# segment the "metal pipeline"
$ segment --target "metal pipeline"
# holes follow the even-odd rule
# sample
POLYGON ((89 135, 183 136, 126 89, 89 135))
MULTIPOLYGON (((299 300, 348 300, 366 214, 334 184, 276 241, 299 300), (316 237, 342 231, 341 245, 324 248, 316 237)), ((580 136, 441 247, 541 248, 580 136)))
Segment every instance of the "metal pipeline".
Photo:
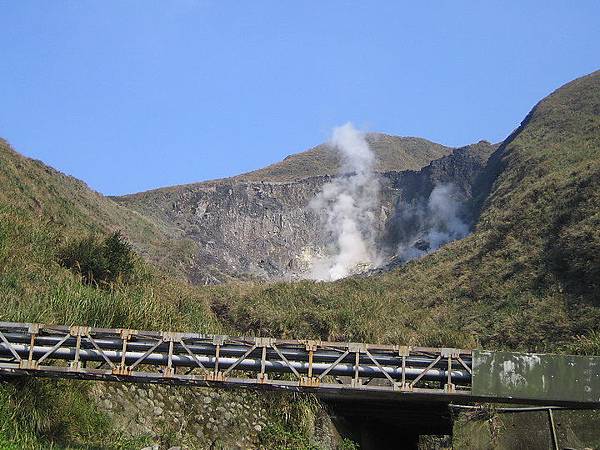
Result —
MULTIPOLYGON (((281 345, 278 349, 289 361, 302 361, 308 359, 308 354, 306 350, 299 348, 292 348, 281 345)), ((331 350, 319 349, 313 353, 313 361, 318 362, 331 363, 335 361, 341 356, 342 352, 331 350)), ((220 345, 220 355, 236 358, 240 357, 248 351, 248 346, 229 344, 220 345)), ((375 350, 370 353, 382 366, 399 366, 403 363, 401 357, 379 353, 375 350)), ((97 345, 103 350, 120 350, 124 342, 117 338, 100 338, 93 338, 97 345)), ((132 351, 145 352, 156 345, 156 341, 136 339, 128 341, 127 348, 132 351)), ((419 367, 428 367, 436 358, 424 356, 407 356, 404 363, 408 366, 419 367)), ((207 343, 191 343, 186 342, 186 346, 194 353, 204 355, 214 353, 215 345, 207 343)), ((35 338, 36 344, 52 347, 64 337, 42 335, 35 338)), ((29 344, 31 335, 15 333, 3 333, 10 342, 29 344)), ((267 358, 276 360, 279 356, 273 349, 267 349, 267 358)), ((82 339, 81 345, 82 349, 94 349, 93 344, 82 339)), ((368 364, 373 362, 365 354, 361 354, 360 363, 368 364)), ((179 344, 175 343, 174 348, 175 353, 186 353, 184 348, 179 344)), ((155 348, 156 353, 168 349, 168 343, 164 343, 155 348)), ((76 338, 68 338, 63 345, 68 346, 75 346, 76 338)), ((353 362, 355 357, 353 353, 349 353, 342 361, 353 362)), ((447 368, 447 361, 441 360, 433 367, 447 368)), ((465 369, 458 362, 452 361, 452 368, 460 370, 465 369)), ((259 355, 262 349, 257 348, 248 356, 259 355)), ((470 367, 471 358, 466 356, 463 361, 470 367)))
MULTIPOLYGON (((261 359, 248 357, 236 365, 235 370, 261 372, 261 359)), ((380 378, 385 378, 384 373, 372 363, 368 365, 360 365, 358 371, 359 377, 380 378)), ((165 366, 168 362, 168 354, 152 352, 139 364, 165 366)), ((286 363, 281 360, 264 362, 265 372, 282 373, 288 373, 292 372, 286 363)), ((190 355, 174 354, 172 358, 172 366, 177 367, 197 367, 195 360, 190 355)), ((355 364, 340 363, 328 372, 329 375, 344 376, 354 376, 355 364)), ((440 368, 431 368, 421 379, 428 381, 443 381, 447 379, 448 372, 440 368)), ((100 352, 94 349, 82 348, 79 353, 80 360, 102 362, 104 358, 100 352)), ((55 350, 49 358, 65 360, 75 360, 75 348, 60 348, 55 350)), ((459 383, 470 383, 471 375, 465 370, 452 370, 451 374, 454 382, 459 383)), ((125 351, 125 363, 131 365, 144 356, 144 352, 136 351, 125 351)), ((20 357, 27 358, 29 351, 29 345, 15 343, 10 346, 20 357)), ((120 363, 123 352, 115 350, 103 350, 103 354, 112 362, 120 363)), ((216 361, 215 356, 197 355, 197 359, 207 368, 214 368, 216 361)), ((38 359, 50 351, 53 347, 36 345, 33 348, 33 359, 38 359)), ((219 368, 225 370, 237 362, 238 358, 232 357, 219 357, 219 368)), ((402 376, 402 368, 393 366, 382 367, 386 373, 396 380, 402 376)), ((300 373, 308 373, 308 363, 300 361, 289 361, 290 365, 300 373)), ((315 362, 312 367, 313 374, 318 375, 329 369, 330 364, 319 362, 315 362)), ((407 367, 404 372, 407 379, 414 379, 422 373, 422 369, 407 367)), ((10 350, 5 343, 0 343, 0 356, 12 357, 10 350)))

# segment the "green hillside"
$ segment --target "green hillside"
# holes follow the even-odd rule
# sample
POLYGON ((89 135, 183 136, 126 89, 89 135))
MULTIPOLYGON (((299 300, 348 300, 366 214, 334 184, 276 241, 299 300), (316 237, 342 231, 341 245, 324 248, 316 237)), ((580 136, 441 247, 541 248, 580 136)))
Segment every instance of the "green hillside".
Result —
MULTIPOLYGON (((418 170, 425 166, 431 161, 451 153, 452 149, 421 138, 392 136, 380 133, 371 133, 366 136, 370 147, 376 156, 375 170, 379 172, 411 170, 418 170)), ((235 179, 250 181, 276 181, 281 182, 292 181, 315 176, 335 175, 340 165, 338 154, 325 143, 310 150, 289 156, 282 161, 258 170, 237 176, 235 179)))
POLYGON ((105 233, 115 230, 121 230, 134 245, 139 254, 173 274, 182 274, 185 270, 186 261, 193 252, 195 243, 176 239, 170 229, 162 228, 150 219, 111 200, 92 190, 83 182, 57 171, 41 162, 24 157, 13 150, 5 140, 0 139, 0 205, 17 207, 29 216, 42 218, 61 230, 65 238, 78 233, 105 233))
MULTIPOLYGON (((215 332, 221 330, 203 296, 183 282, 142 261, 136 261, 134 282, 128 284, 118 283, 102 288, 83 283, 83 277, 62 266, 60 255, 68 245, 92 234, 103 235, 114 229, 123 229, 132 240, 138 240, 136 247, 153 252, 170 248, 165 235, 146 219, 89 190, 83 183, 59 173, 41 163, 24 158, 13 151, 3 142, 0 148, 0 301, 2 305, 0 320, 51 323, 86 323, 119 327, 125 324, 140 328, 190 328, 215 332)), ((36 380, 12 381, 0 380, 0 449, 93 448, 142 448, 145 441, 115 433, 108 417, 98 411, 90 398, 90 385, 36 380)), ((175 253, 165 252, 171 258, 179 258, 175 253)), ((168 260, 164 259, 159 263, 166 265, 168 260)))

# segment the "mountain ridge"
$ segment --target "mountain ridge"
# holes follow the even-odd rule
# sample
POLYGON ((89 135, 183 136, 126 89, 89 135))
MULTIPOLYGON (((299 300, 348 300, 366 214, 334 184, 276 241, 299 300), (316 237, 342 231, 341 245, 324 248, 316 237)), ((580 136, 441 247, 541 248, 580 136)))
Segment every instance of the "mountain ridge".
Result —
MULTIPOLYGON (((410 170, 417 170, 423 167, 429 162, 451 153, 453 148, 421 138, 406 136, 395 136, 378 132, 365 133, 365 138, 375 156, 376 161, 374 171, 379 172, 410 170)), ((317 176, 333 176, 337 175, 340 163, 338 153, 326 142, 308 150, 288 156, 281 161, 270 165, 264 168, 238 175, 232 178, 247 181, 294 181, 317 176)))
MULTIPOLYGON (((209 186, 231 180, 242 182, 288 183, 308 178, 327 176, 334 176, 338 174, 339 160, 337 154, 327 143, 323 143, 309 149, 289 155, 279 161, 262 168, 236 175, 220 178, 155 188, 144 191, 108 197, 115 199, 124 199, 145 194, 168 192, 175 190, 193 188, 199 185, 209 186), (280 172, 294 172, 289 164, 308 160, 307 166, 296 175, 288 176, 280 172)), ((453 148, 422 138, 395 136, 378 132, 366 133, 368 143, 376 145, 372 148, 376 157, 376 172, 409 170, 422 168, 432 160, 450 154, 453 148), (403 159, 409 156, 408 162, 403 159), (425 150, 422 154, 416 153, 425 150)))

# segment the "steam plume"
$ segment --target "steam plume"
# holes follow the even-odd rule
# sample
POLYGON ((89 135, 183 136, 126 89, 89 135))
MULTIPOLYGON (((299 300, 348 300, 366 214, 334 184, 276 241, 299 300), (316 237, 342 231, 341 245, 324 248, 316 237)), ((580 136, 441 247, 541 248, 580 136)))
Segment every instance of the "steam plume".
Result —
POLYGON ((410 231, 400 238, 397 255, 401 259, 406 261, 418 258, 436 250, 441 246, 449 242, 463 238, 469 234, 469 227, 460 217, 461 204, 455 197, 455 187, 451 184, 440 184, 433 189, 426 205, 409 206, 405 205, 399 207, 398 216, 400 223, 397 229, 410 231))
POLYGON ((379 182, 373 170, 375 159, 363 134, 357 131, 352 124, 348 123, 334 129, 330 144, 339 153, 341 161, 340 175, 330 182, 324 185, 321 191, 308 206, 323 219, 325 232, 331 244, 325 256, 314 258, 312 262, 311 278, 321 280, 335 280, 359 271, 361 265, 371 266, 376 262, 377 256, 374 233, 375 211, 378 201, 380 187, 379 182))

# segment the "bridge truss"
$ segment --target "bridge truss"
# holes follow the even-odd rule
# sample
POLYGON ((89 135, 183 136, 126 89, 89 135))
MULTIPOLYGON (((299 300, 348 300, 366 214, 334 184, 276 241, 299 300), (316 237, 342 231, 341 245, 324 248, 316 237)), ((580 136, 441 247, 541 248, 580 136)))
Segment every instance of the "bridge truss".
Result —
POLYGON ((277 389, 312 392, 325 397, 373 397, 387 399, 426 397, 449 401, 467 398, 471 393, 472 371, 472 356, 470 350, 327 342, 312 340, 286 340, 258 337, 234 337, 192 333, 162 332, 21 323, 0 322, 0 375, 23 375, 130 382, 277 389))

